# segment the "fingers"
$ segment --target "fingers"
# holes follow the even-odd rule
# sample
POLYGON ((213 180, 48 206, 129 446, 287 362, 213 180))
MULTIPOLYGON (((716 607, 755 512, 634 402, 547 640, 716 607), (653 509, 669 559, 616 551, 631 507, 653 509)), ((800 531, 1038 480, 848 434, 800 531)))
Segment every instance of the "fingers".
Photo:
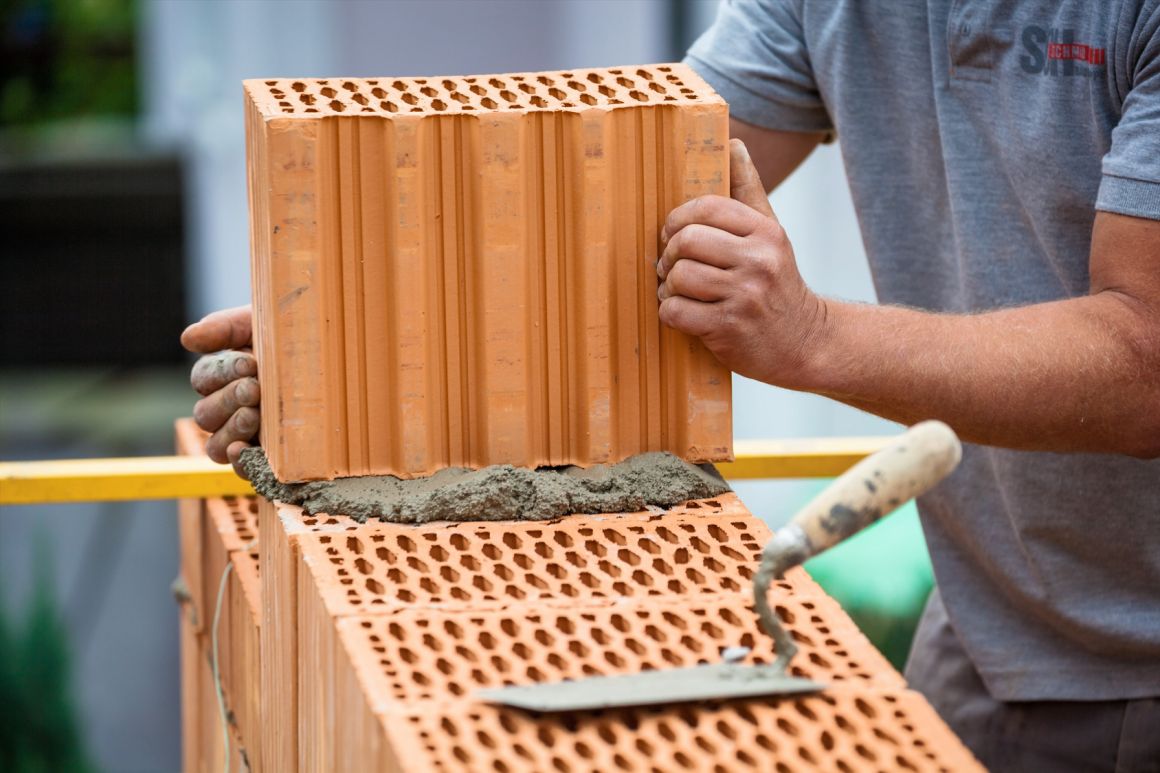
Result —
MULTIPOLYGON (((222 427, 211 436, 207 442, 206 449, 207 455, 217 463, 226 463, 231 461, 228 454, 228 449, 234 444, 240 441, 246 443, 255 437, 260 427, 260 414, 256 407, 242 407, 232 414, 222 427)), ((240 453, 240 446, 235 453, 240 453)))
POLYGON ((695 337, 705 336, 716 328, 720 312, 718 305, 690 299, 682 296, 673 296, 666 299, 660 304, 659 317, 662 323, 679 331, 695 337))
POLYGON ((207 396, 219 391, 228 384, 237 380, 257 376, 257 362, 251 353, 238 351, 223 351, 215 354, 206 355, 198 359, 191 372, 191 384, 194 390, 203 396, 207 396))
POLYGON ((709 195, 696 198, 678 206, 670 212, 661 233, 662 242, 666 242, 687 226, 694 224, 710 226, 741 237, 749 236, 768 222, 768 217, 760 214, 751 207, 723 196, 709 195))
POLYGON ((689 258, 719 269, 727 269, 739 264, 746 251, 744 239, 720 229, 706 225, 695 223, 684 227, 668 241, 657 263, 657 274, 663 281, 679 260, 689 258))
POLYGON ((252 447, 250 443, 242 441, 234 441, 227 447, 226 452, 228 461, 233 467, 236 473, 243 479, 248 479, 248 475, 240 462, 240 454, 246 449, 252 447))
POLYGON ((188 350, 195 353, 209 353, 225 349, 238 349, 252 346, 252 307, 247 305, 213 312, 186 328, 181 337, 181 343, 188 350))
POLYGON ((234 414, 243 408, 259 406, 260 400, 260 388, 256 378, 244 378, 230 383, 221 389, 199 400, 194 407, 194 418, 199 427, 208 432, 215 432, 222 428, 234 414))
POLYGON ((731 198, 751 208, 763 216, 774 218, 774 214, 758 172, 752 161, 745 144, 740 139, 731 139, 730 144, 730 194, 731 198))
POLYGON ((721 301, 729 295, 730 285, 728 271, 694 260, 685 259, 675 264, 658 288, 658 299, 662 301, 670 297, 679 296, 706 302, 721 301))

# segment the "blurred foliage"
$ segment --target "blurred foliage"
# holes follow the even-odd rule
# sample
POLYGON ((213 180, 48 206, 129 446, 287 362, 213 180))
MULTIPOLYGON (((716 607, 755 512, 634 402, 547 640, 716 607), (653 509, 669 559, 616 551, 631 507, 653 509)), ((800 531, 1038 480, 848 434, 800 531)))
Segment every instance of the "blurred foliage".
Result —
POLYGON ((0 127, 36 127, 44 124, 79 119, 134 116, 138 108, 136 65, 137 0, 0 0, 0 127))
POLYGON ((85 751, 73 702, 68 637, 56 605, 47 557, 47 548, 41 546, 34 592, 23 623, 10 619, 0 593, 0 770, 9 773, 48 773, 52 771, 83 773, 94 769, 85 751))

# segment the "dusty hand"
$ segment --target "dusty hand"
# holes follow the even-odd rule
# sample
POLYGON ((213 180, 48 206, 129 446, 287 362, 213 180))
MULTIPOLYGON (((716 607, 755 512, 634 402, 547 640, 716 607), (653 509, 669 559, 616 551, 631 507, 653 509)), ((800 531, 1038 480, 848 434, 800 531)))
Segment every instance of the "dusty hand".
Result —
POLYGON ((675 208, 667 218, 661 237, 665 247, 657 265, 661 322, 700 339, 722 363, 737 373, 781 386, 804 388, 811 346, 825 318, 825 303, 808 289, 798 271, 790 242, 772 211, 757 173, 742 142, 732 139, 730 146, 731 198, 705 195, 675 208))
POLYGON ((214 461, 231 463, 241 476, 245 476, 238 463, 241 451, 250 446, 259 429, 260 388, 257 378, 257 363, 250 350, 252 339, 251 306, 244 306, 214 312, 185 329, 181 337, 182 345, 191 352, 205 354, 195 364, 191 373, 191 385, 203 397, 194 405, 194 419, 203 430, 213 433, 207 443, 206 452, 214 461))

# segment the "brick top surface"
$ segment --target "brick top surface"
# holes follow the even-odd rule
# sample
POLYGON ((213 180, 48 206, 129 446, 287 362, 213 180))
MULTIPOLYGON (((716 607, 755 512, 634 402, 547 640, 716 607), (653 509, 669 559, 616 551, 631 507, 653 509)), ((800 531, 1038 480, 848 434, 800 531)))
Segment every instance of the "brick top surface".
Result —
POLYGON ((467 76, 440 76, 413 78, 350 78, 254 79, 244 81, 245 91, 263 116, 270 118, 374 115, 396 117, 403 114, 436 115, 494 112, 581 111, 586 109, 669 105, 722 104, 723 100, 689 68, 679 63, 593 69, 467 76))

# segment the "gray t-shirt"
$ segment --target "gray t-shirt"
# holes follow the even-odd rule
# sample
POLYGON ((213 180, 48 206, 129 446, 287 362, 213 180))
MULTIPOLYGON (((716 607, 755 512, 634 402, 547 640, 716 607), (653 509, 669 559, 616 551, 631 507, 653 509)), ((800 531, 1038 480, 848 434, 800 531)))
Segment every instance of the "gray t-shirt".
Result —
MULTIPOLYGON (((1090 242, 1096 209, 1160 220, 1160 0, 951 2, 946 0, 735 0, 723 6, 716 23, 690 50, 687 61, 729 102, 735 118, 770 129, 837 132, 880 302, 951 312, 971 312, 1086 295, 1090 242)), ((959 470, 919 505, 938 583, 953 627, 993 696, 1001 700, 1102 700, 1160 696, 1160 462, 1109 455, 1034 453, 969 445, 959 470)))

